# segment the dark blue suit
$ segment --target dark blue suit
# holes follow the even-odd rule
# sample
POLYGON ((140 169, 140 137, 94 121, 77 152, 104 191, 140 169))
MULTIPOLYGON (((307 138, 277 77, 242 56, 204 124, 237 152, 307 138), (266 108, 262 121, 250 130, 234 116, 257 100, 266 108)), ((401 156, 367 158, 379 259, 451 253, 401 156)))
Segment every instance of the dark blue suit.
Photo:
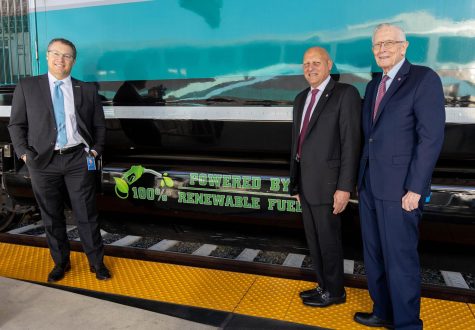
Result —
POLYGON ((381 74, 373 79, 366 88, 362 117, 364 143, 358 178, 360 201, 360 215, 364 249, 364 258, 369 290, 374 303, 373 311, 377 317, 387 320, 394 320, 395 328, 416 329, 423 327, 419 317, 420 305, 420 269, 417 249, 418 241, 418 226, 422 211, 422 203, 430 191, 431 176, 443 144, 445 119, 444 98, 441 81, 434 71, 426 67, 412 65, 406 60, 392 81, 381 102, 376 118, 372 120, 372 115, 378 87, 381 80, 381 74), (402 197, 409 191, 420 194, 421 198, 418 209, 408 212, 402 209, 402 197))

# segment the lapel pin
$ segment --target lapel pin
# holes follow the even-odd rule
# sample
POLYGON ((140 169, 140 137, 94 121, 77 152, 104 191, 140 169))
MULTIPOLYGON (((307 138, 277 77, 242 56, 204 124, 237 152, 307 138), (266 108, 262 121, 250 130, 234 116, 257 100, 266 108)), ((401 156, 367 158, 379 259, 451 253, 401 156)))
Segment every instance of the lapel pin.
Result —
POLYGON ((328 97, 329 95, 330 94, 326 94, 325 97, 328 97))
POLYGON ((398 80, 399 81, 402 79, 399 77, 398 80))

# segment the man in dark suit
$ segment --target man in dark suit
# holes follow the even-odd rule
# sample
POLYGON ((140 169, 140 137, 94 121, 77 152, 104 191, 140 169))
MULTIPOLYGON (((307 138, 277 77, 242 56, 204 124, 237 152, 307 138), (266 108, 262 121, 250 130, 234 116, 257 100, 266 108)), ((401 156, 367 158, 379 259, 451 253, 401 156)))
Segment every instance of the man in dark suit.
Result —
POLYGON ((45 228, 48 243, 55 266, 48 276, 48 282, 60 281, 70 269, 70 249, 64 216, 64 207, 65 195, 68 194, 84 251, 88 258, 91 272, 95 273, 97 279, 104 280, 112 277, 103 262, 104 250, 97 219, 97 212, 95 198, 95 158, 102 153, 105 139, 105 118, 96 86, 71 78, 70 74, 76 58, 76 48, 70 41, 63 39, 54 39, 49 43, 47 52, 48 74, 25 78, 19 82, 14 92, 9 130, 16 153, 26 164, 30 174, 33 190, 40 209, 45 228))
POLYGON ((403 31, 399 27, 388 24, 381 24, 375 30, 372 41, 375 60, 383 72, 367 84, 363 109, 362 120, 364 135, 364 145, 361 159, 358 179, 360 215, 364 249, 364 259, 369 291, 374 304, 371 313, 355 313, 355 321, 368 326, 394 327, 398 329, 422 329, 422 323, 419 317, 420 307, 420 269, 417 249, 418 241, 418 225, 421 217, 423 202, 430 193, 431 176, 443 144, 445 119, 444 96, 440 79, 436 73, 427 67, 412 65, 404 58, 408 45, 403 31))
POLYGON ((358 91, 351 85, 336 82, 329 76, 333 64, 326 50, 317 46, 306 50, 303 61, 304 75, 310 86, 299 94, 294 100, 290 183, 290 192, 301 202, 303 220, 306 237, 315 270, 318 284, 316 288, 301 292, 300 296, 306 305, 322 307, 346 302, 346 295, 343 283, 343 255, 341 239, 341 213, 347 205, 350 195, 355 186, 361 139, 360 125, 361 101, 358 91))

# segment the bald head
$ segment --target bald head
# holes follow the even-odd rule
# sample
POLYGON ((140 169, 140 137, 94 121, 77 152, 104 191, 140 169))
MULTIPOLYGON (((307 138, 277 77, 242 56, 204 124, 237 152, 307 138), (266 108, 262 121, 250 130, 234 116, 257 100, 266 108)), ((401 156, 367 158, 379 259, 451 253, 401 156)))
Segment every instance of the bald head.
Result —
MULTIPOLYGON (((330 57, 328 53, 325 48, 319 47, 312 47, 307 49, 304 55, 304 60, 306 56, 309 56, 313 54, 317 54, 321 57, 327 59, 325 60, 330 60, 330 57)), ((305 59, 304 62, 305 64, 305 59)))
POLYGON ((329 76, 333 63, 328 53, 324 48, 318 47, 312 47, 307 50, 304 55, 303 61, 303 65, 304 75, 309 84, 312 88, 316 88, 329 76))

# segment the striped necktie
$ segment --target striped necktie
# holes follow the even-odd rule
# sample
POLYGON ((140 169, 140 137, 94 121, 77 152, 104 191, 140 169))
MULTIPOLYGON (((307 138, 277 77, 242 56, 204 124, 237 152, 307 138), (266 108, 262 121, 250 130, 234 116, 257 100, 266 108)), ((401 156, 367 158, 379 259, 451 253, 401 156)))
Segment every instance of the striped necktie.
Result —
POLYGON ((373 121, 374 121, 377 115, 378 109, 381 102, 386 92, 386 83, 390 76, 384 75, 379 85, 377 95, 373 112, 373 121))

